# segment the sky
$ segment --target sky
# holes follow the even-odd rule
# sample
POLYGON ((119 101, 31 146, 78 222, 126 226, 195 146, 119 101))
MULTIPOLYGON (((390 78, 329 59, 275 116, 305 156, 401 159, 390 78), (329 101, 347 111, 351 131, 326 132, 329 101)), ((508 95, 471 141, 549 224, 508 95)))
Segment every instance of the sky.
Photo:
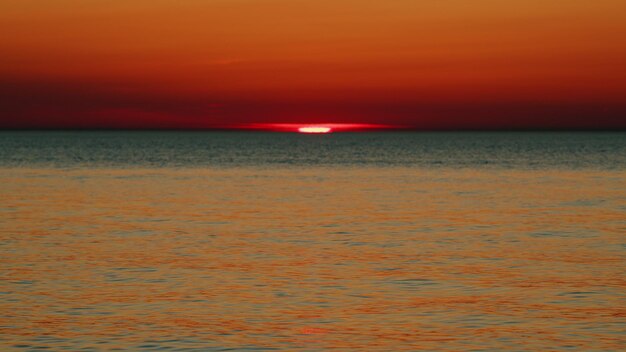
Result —
POLYGON ((622 0, 383 0, 1 0, 0 5, 0 128, 259 128, 291 124, 342 124, 392 126, 421 129, 626 129, 626 2, 622 0))

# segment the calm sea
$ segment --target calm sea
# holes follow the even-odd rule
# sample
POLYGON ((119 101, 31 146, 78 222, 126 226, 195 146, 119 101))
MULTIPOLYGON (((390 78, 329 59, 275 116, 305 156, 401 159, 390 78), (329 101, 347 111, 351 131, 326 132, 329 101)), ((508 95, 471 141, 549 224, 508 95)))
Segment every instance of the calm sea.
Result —
POLYGON ((0 132, 0 350, 88 351, 109 350, 214 351, 618 351, 626 349, 626 133, 351 133, 320 135, 260 133, 172 132, 0 132))

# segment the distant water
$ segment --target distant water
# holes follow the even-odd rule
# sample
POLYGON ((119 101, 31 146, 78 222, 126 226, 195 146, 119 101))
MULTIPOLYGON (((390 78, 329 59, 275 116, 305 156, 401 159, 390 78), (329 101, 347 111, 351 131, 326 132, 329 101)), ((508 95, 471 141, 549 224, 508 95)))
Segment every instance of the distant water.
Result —
POLYGON ((323 135, 186 132, 0 132, 0 350, 96 351, 101 350, 197 351, 622 351, 626 344, 626 133, 354 133, 323 135))
POLYGON ((401 166, 471 168, 491 167, 532 169, 539 168, 581 168, 624 169, 626 165, 626 133, 371 133, 349 133, 321 135, 309 135, 282 133, 187 132, 0 132, 0 166, 14 167, 18 166, 63 168, 86 167, 94 168, 215 167, 246 166, 274 167, 283 166, 401 166))

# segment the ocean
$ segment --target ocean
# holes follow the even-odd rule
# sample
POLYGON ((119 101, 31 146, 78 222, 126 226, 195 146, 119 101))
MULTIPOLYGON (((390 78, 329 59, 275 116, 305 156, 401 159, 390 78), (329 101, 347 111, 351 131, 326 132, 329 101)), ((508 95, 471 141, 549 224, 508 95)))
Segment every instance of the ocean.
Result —
POLYGON ((0 350, 98 351, 102 350, 219 351, 619 351, 626 347, 626 133, 556 132, 418 132, 340 133, 319 135, 249 132, 0 131, 0 305, 0 350))

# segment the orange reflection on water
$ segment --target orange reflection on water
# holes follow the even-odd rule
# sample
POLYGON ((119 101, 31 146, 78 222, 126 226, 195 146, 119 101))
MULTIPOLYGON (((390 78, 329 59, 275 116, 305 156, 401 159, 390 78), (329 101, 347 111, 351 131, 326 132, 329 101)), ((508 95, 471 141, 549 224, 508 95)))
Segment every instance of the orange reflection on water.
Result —
POLYGON ((8 348, 48 346, 56 350, 74 350, 85 347, 134 349, 147 348, 232 348, 414 350, 520 349, 557 350, 574 346, 582 350, 619 350, 623 344, 625 268, 623 241, 624 198, 623 171, 524 171, 397 168, 318 168, 268 170, 259 168, 116 170, 57 170, 5 169, 0 173, 1 247, 3 304, 2 345, 8 348))

